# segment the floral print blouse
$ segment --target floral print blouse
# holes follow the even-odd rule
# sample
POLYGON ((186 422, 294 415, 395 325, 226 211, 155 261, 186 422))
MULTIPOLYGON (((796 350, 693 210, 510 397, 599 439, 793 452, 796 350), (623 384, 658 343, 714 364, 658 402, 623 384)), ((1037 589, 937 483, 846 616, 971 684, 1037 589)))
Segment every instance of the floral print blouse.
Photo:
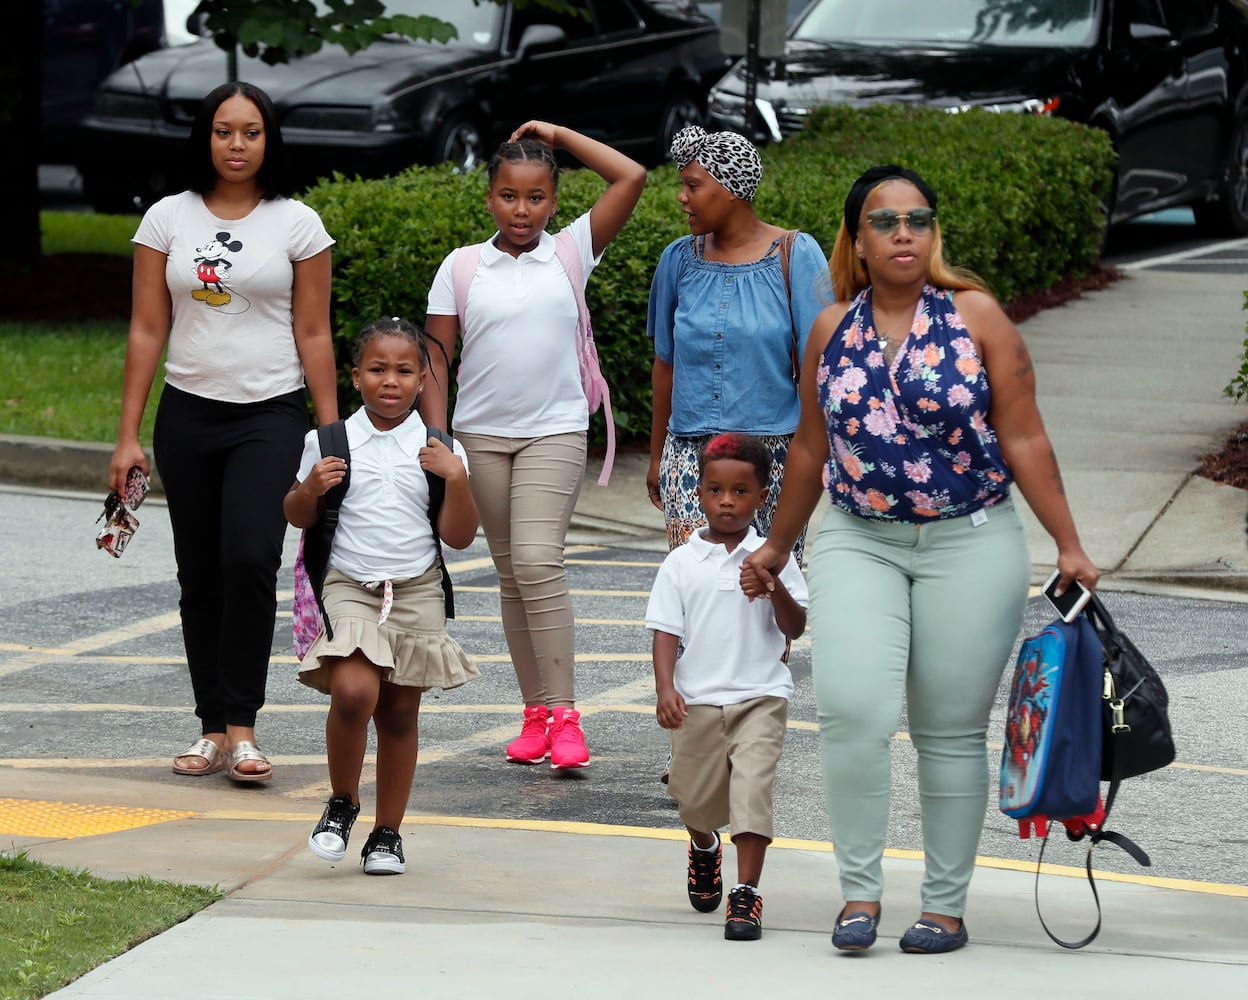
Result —
POLYGON ((889 366, 874 324, 870 287, 856 297, 823 353, 817 373, 818 396, 826 418, 831 451, 823 474, 832 502, 849 513, 869 519, 915 523, 967 515, 1008 496, 1011 477, 988 419, 992 397, 983 365, 953 301, 953 290, 924 287, 910 332, 889 366))

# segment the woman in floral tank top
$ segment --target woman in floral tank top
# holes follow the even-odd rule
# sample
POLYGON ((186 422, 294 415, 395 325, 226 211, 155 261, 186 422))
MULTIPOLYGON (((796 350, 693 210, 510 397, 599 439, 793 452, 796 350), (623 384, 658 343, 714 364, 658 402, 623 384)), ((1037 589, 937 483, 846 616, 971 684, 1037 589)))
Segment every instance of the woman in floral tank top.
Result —
POLYGON ((742 567, 742 584, 747 595, 763 597, 824 488, 832 502, 810 554, 812 656, 827 803, 845 903, 834 928, 832 943, 841 950, 863 950, 875 942, 883 887, 881 862, 888 827, 891 741, 904 702, 917 759, 925 859, 921 917, 900 937, 902 951, 926 954, 955 950, 969 940, 963 918, 987 797, 986 731, 993 700, 1022 621, 1030 574, 1025 532, 1010 495, 1013 481, 1057 545, 1062 584, 1094 587, 1100 574, 1080 544, 1052 448, 1036 404, 1034 370, 1020 333, 977 276, 944 263, 935 192, 916 173, 887 164, 866 171, 850 190, 830 266, 837 301, 813 324, 802 369, 800 415, 770 536, 742 567))

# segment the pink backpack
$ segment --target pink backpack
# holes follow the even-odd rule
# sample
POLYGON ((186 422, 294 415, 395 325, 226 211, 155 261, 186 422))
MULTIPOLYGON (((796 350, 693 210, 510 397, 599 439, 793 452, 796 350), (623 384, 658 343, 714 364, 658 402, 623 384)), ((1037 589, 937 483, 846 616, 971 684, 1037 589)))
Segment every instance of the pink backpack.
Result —
MULTIPOLYGON (((582 388, 591 414, 603 408, 606 423, 607 449, 598 485, 606 487, 612 470, 615 453, 615 427, 611 410, 609 387, 601 372, 584 292, 584 276, 578 249, 569 230, 565 229, 555 235, 557 257, 563 266, 577 300, 578 321, 575 341, 582 388)), ((453 258, 451 276, 454 296, 461 329, 464 325, 464 315, 469 289, 477 269, 483 243, 461 247, 453 258)))

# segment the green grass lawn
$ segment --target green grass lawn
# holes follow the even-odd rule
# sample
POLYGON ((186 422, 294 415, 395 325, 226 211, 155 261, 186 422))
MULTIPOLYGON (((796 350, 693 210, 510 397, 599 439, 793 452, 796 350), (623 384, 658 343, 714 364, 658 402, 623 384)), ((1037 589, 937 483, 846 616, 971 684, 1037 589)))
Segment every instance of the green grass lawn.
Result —
MULTIPOLYGON (((17 322, 0 320, 0 357, 4 358, 4 392, 0 404, 0 433, 53 437, 82 441, 115 442, 119 415, 127 331, 125 321, 64 323, 17 322)), ((133 253, 130 241, 140 217, 45 211, 40 213, 44 255, 71 253, 105 253, 128 257, 133 253)), ((163 382, 163 370, 158 372, 142 425, 141 440, 150 446, 156 399, 163 382)))
MULTIPOLYGON (((120 322, 87 322, 70 325, 0 322, 0 354, 4 359, 4 397, 0 402, 0 433, 53 437, 79 441, 114 442, 117 434, 127 333, 126 323, 120 322)), ((157 398, 163 385, 163 367, 159 370, 142 422, 140 440, 150 447, 157 398)))
POLYGON ((21 854, 0 854, 0 1000, 31 1000, 55 991, 117 955, 189 917, 224 895, 219 890, 140 878, 115 881, 35 862, 21 854))
POLYGON ((83 253, 107 253, 130 257, 133 251, 131 240, 141 219, 139 215, 106 215, 89 213, 44 211, 40 215, 43 255, 72 252, 83 253))

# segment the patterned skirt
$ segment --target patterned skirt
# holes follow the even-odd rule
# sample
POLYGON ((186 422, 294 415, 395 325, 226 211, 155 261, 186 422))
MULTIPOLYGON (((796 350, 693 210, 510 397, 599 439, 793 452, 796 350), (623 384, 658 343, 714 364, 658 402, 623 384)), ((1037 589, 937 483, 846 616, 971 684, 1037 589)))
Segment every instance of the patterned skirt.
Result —
MULTIPOLYGON (((696 491, 699 479, 697 458, 701 449, 714 435, 679 437, 667 434, 659 467, 659 489, 664 509, 669 551, 684 544, 695 530, 706 523, 696 491)), ((757 435, 773 455, 768 498, 753 520, 753 524, 760 535, 767 536, 779 498, 785 462, 792 435, 757 435)), ((804 526, 793 548, 799 566, 802 560, 806 530, 804 526)))

